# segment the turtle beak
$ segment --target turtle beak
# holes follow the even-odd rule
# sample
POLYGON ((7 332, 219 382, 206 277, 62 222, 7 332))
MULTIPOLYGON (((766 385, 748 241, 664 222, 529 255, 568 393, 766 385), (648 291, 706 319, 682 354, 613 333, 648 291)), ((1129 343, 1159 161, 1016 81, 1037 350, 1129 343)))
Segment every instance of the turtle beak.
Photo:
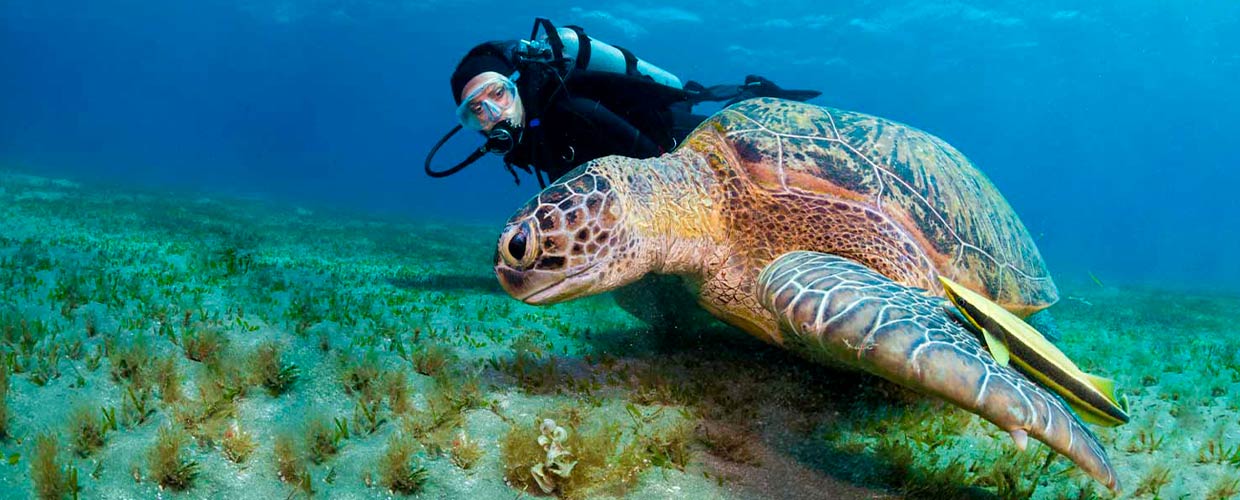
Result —
POLYGON ((556 286, 564 282, 567 277, 563 272, 552 272, 535 269, 527 270, 516 270, 499 261, 495 267, 496 276, 502 288, 512 297, 529 304, 546 304, 556 302, 556 286))
POLYGON ((508 224, 501 236, 494 260, 496 276, 504 290, 513 297, 531 304, 546 303, 551 294, 545 292, 564 281, 568 277, 562 269, 564 257, 542 255, 537 225, 529 218, 508 224), (550 266, 556 266, 552 269, 545 269, 550 266))

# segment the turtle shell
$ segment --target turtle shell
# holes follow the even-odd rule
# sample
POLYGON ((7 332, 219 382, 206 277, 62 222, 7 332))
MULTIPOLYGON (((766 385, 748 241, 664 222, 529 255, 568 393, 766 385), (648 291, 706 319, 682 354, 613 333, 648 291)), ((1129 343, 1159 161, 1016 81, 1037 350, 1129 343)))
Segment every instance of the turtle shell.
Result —
POLYGON ((770 260, 784 251, 807 249, 836 253, 860 261, 901 282, 941 292, 935 273, 954 279, 1023 317, 1056 302, 1058 291, 1029 232, 996 187, 964 155, 943 140, 916 128, 865 114, 776 99, 751 99, 722 110, 697 129, 683 147, 701 151, 722 181, 719 196, 727 200, 728 214, 724 214, 739 238, 752 238, 740 248, 760 248, 770 260))

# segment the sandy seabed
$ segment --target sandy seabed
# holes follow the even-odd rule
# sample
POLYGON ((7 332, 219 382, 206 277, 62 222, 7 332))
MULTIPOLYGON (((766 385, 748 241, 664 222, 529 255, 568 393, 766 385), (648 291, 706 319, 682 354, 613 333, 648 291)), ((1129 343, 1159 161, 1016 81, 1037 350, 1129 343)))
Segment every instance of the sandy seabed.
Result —
MULTIPOLYGON (((545 308, 524 305, 505 296, 490 271, 499 222, 488 227, 385 218, 245 198, 97 186, 14 173, 0 173, 0 358, 5 373, 0 497, 163 498, 507 498, 547 496, 533 471, 541 463, 551 495, 578 498, 1103 498, 1115 497, 1039 443, 1019 453, 1005 434, 979 418, 870 377, 817 367, 712 321, 692 321, 672 329, 642 324, 603 295, 545 308), (538 439, 548 417, 564 430, 553 441, 569 453, 558 466, 538 439)), ((1114 378, 1131 403, 1133 422, 1118 428, 1095 428, 1120 474, 1124 498, 1232 498, 1240 483, 1240 298, 1106 284, 1086 277, 1059 278, 1064 299, 1052 309, 1064 338, 1059 345, 1087 371, 1114 378)))

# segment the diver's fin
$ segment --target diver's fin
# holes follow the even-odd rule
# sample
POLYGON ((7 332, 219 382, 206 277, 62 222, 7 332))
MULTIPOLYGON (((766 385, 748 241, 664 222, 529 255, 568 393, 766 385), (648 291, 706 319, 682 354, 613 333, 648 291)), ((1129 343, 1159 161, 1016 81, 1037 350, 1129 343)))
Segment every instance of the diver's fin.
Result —
POLYGON ((800 101, 805 101, 820 96, 822 92, 814 90, 804 90, 784 89, 768 79, 758 75, 748 75, 743 86, 747 90, 748 97, 770 97, 800 101))
POLYGON ((713 102, 726 101, 740 98, 744 90, 743 86, 734 84, 716 85, 708 87, 694 81, 690 81, 683 87, 689 96, 689 101, 693 104, 704 102, 713 102))
POLYGON ((822 95, 821 91, 811 90, 804 90, 784 89, 768 79, 757 75, 748 75, 742 85, 716 85, 707 87, 695 81, 689 81, 684 86, 684 90, 689 96, 689 101, 693 103, 727 101, 724 105, 728 106, 737 102, 756 97, 770 97, 801 101, 806 101, 822 95))
MULTIPOLYGON (((1116 399, 1113 381, 1085 373, 1038 331, 1013 314, 987 298, 947 278, 940 277, 948 298, 968 318, 985 333, 987 343, 989 347, 1001 339, 1018 367, 1033 379, 1060 395, 1085 420, 1099 425, 1116 426, 1128 422, 1127 407, 1116 399)), ((991 353, 999 360, 995 350, 992 346, 991 353)))

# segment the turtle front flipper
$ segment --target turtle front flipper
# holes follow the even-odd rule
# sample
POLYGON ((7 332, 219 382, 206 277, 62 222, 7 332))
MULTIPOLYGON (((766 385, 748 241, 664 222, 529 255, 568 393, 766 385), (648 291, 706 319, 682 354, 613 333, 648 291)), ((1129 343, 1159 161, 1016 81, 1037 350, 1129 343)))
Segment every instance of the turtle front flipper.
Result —
POLYGON ((1009 367, 999 366, 973 334, 948 316, 944 309, 947 300, 900 284, 852 260, 829 254, 801 251, 784 254, 762 270, 757 283, 757 298, 777 317, 787 345, 811 357, 857 368, 913 389, 939 397, 980 416, 1009 432, 1022 450, 1030 435, 1074 461, 1080 468, 1111 489, 1118 490, 1117 476, 1098 440, 1059 399, 1009 367))

